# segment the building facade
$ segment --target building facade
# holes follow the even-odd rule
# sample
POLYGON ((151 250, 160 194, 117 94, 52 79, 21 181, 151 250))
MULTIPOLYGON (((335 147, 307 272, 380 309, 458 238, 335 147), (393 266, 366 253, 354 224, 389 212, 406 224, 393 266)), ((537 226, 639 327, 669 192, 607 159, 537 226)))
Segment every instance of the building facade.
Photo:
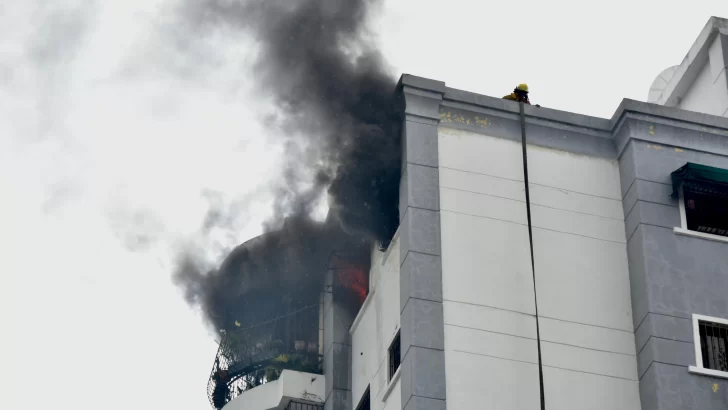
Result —
POLYGON ((728 193, 728 108, 727 104, 728 23, 712 17, 685 61, 666 84, 657 104, 624 100, 610 120, 529 106, 524 107, 529 200, 527 208, 521 118, 518 103, 449 88, 444 83, 404 74, 399 85, 405 103, 403 169, 400 200, 401 227, 387 252, 374 254, 369 297, 351 326, 350 402, 329 406, 334 409, 463 409, 467 408, 540 409, 539 343, 546 409, 718 410, 728 408, 728 368, 723 360, 728 339, 728 203, 723 199, 728 193), (696 201, 679 187, 693 187, 702 192, 712 192, 712 207, 693 209, 696 201), (687 163, 715 174, 711 177, 681 179, 687 163), (708 228, 690 223, 702 209, 707 217, 708 228), (391 356, 399 357, 399 368, 392 371, 391 356), (703 182, 716 190, 701 189, 703 182))
MULTIPOLYGON (((660 74, 650 90, 650 103, 624 99, 610 120, 517 103, 447 87, 443 82, 403 74, 397 90, 404 104, 402 176, 400 190, 400 227, 386 250, 373 249, 368 294, 357 314, 325 292, 322 302, 324 380, 287 375, 294 388, 276 390, 275 408, 318 402, 326 410, 542 409, 575 410, 728 410, 728 176, 728 20, 711 18, 683 63, 660 74)), ((239 404, 261 386, 244 393, 227 405, 239 404)))

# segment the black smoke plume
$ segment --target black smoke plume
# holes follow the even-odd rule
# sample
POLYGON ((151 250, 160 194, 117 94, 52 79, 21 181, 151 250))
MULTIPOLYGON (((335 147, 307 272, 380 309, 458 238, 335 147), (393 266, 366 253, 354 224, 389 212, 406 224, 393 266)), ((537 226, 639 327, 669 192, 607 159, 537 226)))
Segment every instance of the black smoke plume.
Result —
POLYGON ((217 270, 202 274, 193 255, 182 255, 175 277, 191 304, 201 307, 206 318, 215 330, 230 328, 231 322, 247 317, 255 321, 253 311, 262 309, 261 300, 278 300, 277 296, 266 299, 263 295, 291 293, 316 297, 321 289, 327 261, 333 251, 346 253, 360 268, 367 269, 368 248, 377 241, 387 243, 398 226, 398 198, 401 158, 398 106, 394 98, 396 81, 389 73, 367 27, 371 11, 380 4, 379 0, 191 0, 180 8, 184 23, 201 36, 221 31, 254 36, 257 44, 254 80, 260 92, 274 101, 279 113, 269 123, 287 132, 287 145, 291 147, 283 185, 275 199, 273 219, 266 223, 268 233, 235 249, 217 270), (315 222, 310 216, 317 199, 327 194, 330 212, 326 223, 315 222))

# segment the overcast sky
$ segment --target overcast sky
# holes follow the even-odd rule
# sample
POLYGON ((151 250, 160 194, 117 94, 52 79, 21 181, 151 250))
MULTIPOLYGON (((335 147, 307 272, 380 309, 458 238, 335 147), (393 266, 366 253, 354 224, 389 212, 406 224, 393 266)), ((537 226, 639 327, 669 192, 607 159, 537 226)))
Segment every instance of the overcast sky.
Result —
MULTIPOLYGON (((1 389, 0 408, 151 409, 201 410, 209 408, 205 388, 217 347, 196 313, 187 306, 170 280, 173 253, 181 248, 197 249, 213 262, 233 245, 258 234, 269 211, 270 188, 277 180, 282 148, 264 125, 266 103, 251 92, 251 40, 221 33, 205 40, 196 39, 173 22, 168 11, 174 0, 0 0, 0 245, 1 389), (220 219, 205 236, 201 227, 210 210, 233 217, 220 219)), ((645 100, 652 80, 666 67, 679 64, 711 15, 728 17, 726 0, 694 0, 688 8, 654 0, 609 1, 600 6, 584 1, 547 1, 489 2, 470 0, 390 0, 372 25, 395 77, 404 72, 445 81, 448 86, 499 97, 523 81, 530 85, 532 101, 551 108, 610 118, 622 98, 645 100)))

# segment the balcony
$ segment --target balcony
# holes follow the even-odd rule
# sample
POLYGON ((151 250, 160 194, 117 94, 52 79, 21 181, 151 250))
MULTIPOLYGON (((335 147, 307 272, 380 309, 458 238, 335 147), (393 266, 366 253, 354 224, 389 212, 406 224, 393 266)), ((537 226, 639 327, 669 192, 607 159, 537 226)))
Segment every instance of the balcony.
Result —
POLYGON ((324 377, 320 375, 289 370, 283 370, 277 380, 269 381, 262 385, 244 392, 236 397, 225 405, 224 410, 322 410, 324 398, 324 377))
POLYGON ((258 410, 271 408, 282 409, 293 397, 312 403, 323 401, 323 384, 318 388, 319 383, 323 383, 322 355, 319 350, 321 335, 320 305, 317 303, 296 309, 286 309, 287 312, 275 318, 245 327, 236 322, 236 328, 222 332, 222 336, 208 383, 207 390, 209 400, 214 409, 242 408, 232 403, 246 403, 250 401, 257 403, 254 408, 245 404, 245 409, 258 410), (297 397, 302 392, 310 392, 310 397, 297 397), (289 394, 289 389, 294 387, 299 390, 289 394))

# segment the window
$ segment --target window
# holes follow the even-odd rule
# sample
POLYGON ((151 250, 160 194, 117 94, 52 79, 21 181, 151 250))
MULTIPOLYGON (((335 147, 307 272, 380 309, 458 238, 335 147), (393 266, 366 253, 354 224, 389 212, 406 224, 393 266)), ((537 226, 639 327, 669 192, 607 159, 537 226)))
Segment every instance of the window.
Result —
POLYGON ((388 379, 391 380, 394 376, 400 365, 401 359, 401 354, 400 331, 398 331, 391 344, 388 350, 389 370, 388 379))
POLYGON ((724 377, 728 378, 728 320, 698 315, 693 315, 693 326, 696 360, 696 366, 689 369, 693 372, 708 374, 715 376, 724 377))
POLYGON ((675 228, 676 233, 721 241, 728 242, 728 170, 698 164, 688 163, 672 173, 673 197, 679 198, 681 222, 681 228, 675 228))
POLYGON ((684 209, 684 219, 683 228, 687 230, 728 237, 728 189, 723 189, 715 184, 703 182, 699 183, 693 182, 685 182, 682 187, 682 209, 684 209))
POLYGON ((368 386, 359 403, 356 408, 356 410, 370 410, 370 390, 369 386, 368 386))

